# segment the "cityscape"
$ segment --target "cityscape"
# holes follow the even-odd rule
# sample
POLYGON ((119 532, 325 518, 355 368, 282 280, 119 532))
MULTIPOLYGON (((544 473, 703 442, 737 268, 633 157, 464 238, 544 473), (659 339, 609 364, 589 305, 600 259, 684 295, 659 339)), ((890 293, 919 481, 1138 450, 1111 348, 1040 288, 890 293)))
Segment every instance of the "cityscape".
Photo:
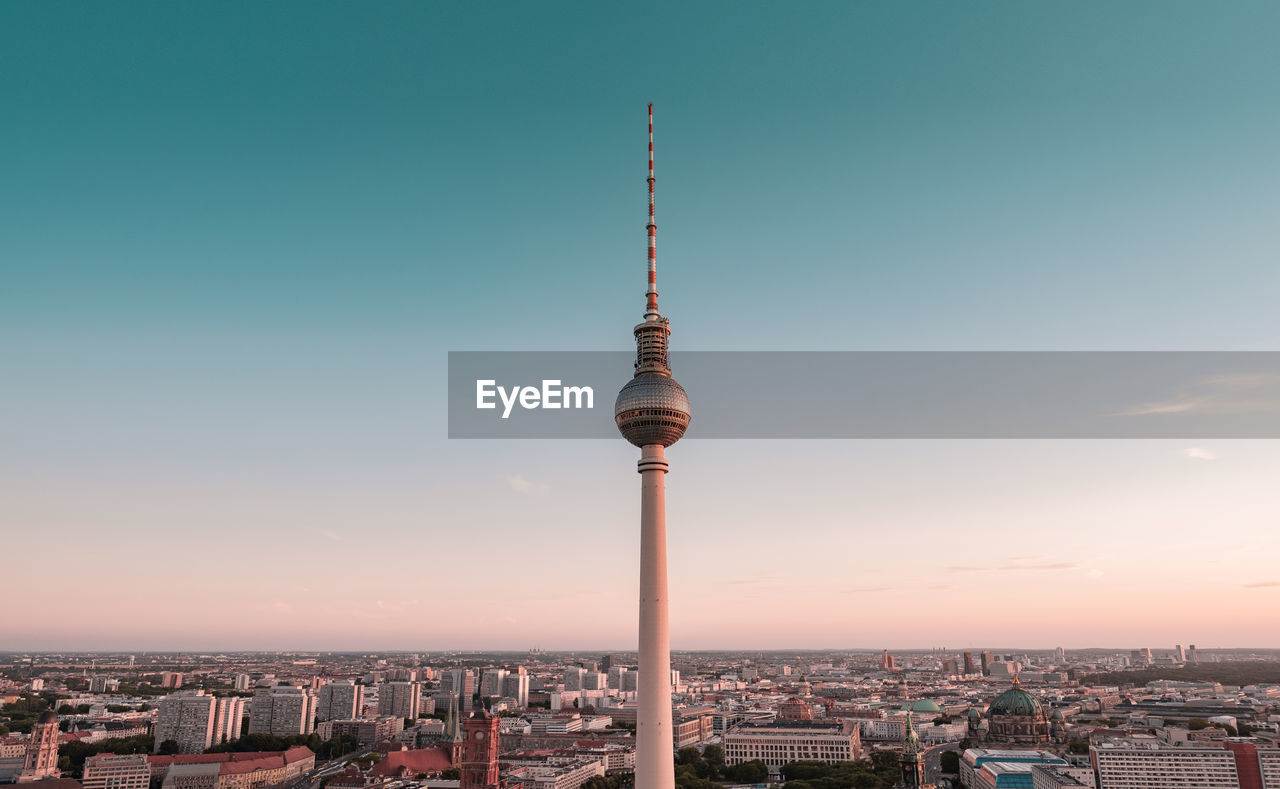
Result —
POLYGON ((0 296, 6 407, 0 418, 0 547, 11 575, 0 608, 0 784, 46 789, 1280 789, 1280 496, 1280 354, 1275 312, 1280 110, 1262 97, 1280 75, 1280 5, 894 6, 887 4, 662 4, 642 10, 568 4, 296 3, 174 6, 138 1, 113 7, 17 2, 0 6, 0 50, 14 67, 0 100, 13 113, 0 206, 17 232, 0 235, 0 259, 14 270, 0 296), (1101 406, 1089 400, 1091 375, 1063 376, 1059 351, 1086 349, 1118 383, 1101 406), (888 372, 849 383, 830 351, 880 357, 888 372), (1137 355, 1199 359, 1149 381, 1137 355), (611 392, 579 379, 570 357, 609 368, 611 392), (972 349, 1018 352, 1022 367, 982 367, 972 349), (1062 400, 1091 404, 1088 420, 1056 409, 1062 400), (822 398, 811 412, 787 395, 801 388, 822 398))
MULTIPOLYGON (((39 782, 40 789, 332 787, 607 789, 629 785, 636 770, 640 683, 636 653, 528 653, 11 653, 1 656, 0 781, 39 782)), ((1064 650, 963 649, 769 652, 673 652, 669 711, 675 784, 683 789, 761 785, 865 787, 1267 787, 1280 778, 1280 650, 1207 650, 1177 644, 1171 648, 1064 650)))

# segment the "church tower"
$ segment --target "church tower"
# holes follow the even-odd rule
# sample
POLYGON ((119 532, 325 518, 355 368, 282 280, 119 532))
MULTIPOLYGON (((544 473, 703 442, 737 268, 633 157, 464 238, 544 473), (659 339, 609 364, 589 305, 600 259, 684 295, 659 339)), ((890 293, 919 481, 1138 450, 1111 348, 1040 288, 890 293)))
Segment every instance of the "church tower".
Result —
POLYGON ((25 752, 23 768, 18 777, 18 782, 28 782, 59 777, 61 774, 57 767, 58 755, 59 723, 56 713, 51 709, 41 714, 33 728, 25 752))
POLYGON ((924 785, 924 766, 922 758, 922 746, 918 736, 914 730, 912 722, 912 715, 908 711, 905 721, 902 752, 899 757, 900 774, 901 778, 899 785, 908 789, 921 789, 924 785))

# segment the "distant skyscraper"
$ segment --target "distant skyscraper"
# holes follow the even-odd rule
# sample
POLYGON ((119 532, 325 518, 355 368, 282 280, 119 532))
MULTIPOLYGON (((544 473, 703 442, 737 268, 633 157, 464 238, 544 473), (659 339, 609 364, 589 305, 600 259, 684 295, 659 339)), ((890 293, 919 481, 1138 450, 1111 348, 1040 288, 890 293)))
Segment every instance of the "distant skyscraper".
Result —
POLYGON ((1179 662, 1186 662, 1186 653, 1182 645, 1178 644, 1179 645, 1175 645, 1175 659, 1179 662))
POLYGON ((992 654, 989 650, 982 650, 980 654, 980 664, 983 675, 990 675, 990 666, 993 661, 992 654))
POLYGON ((164 742, 173 741, 177 743, 179 754, 200 754, 212 745, 215 723, 216 699, 206 695, 201 691, 177 693, 165 697, 159 702, 154 735, 154 752, 159 753, 164 742))
POLYGON ((977 673, 977 668, 975 664, 972 652, 966 650, 963 654, 963 664, 964 674, 969 675, 977 673))
POLYGON ((234 688, 238 691, 248 691, 252 684, 252 679, 250 675, 246 673, 236 674, 234 682, 234 688))
POLYGON ((1189 647, 1187 657, 1188 662, 1193 663, 1199 663, 1199 658, 1197 648, 1195 644, 1191 644, 1189 647))
POLYGON ((162 672, 162 687, 173 689, 182 688, 184 677, 181 672, 166 672, 162 672))
POLYGON ((668 468, 664 450, 681 439, 691 420, 691 408, 685 390, 672 378, 668 358, 669 322, 658 311, 656 279, 656 236, 652 106, 649 104, 649 136, 648 282, 644 320, 633 329, 637 347, 634 377, 624 385, 615 402, 615 421, 624 438, 643 451, 637 468, 642 477, 639 632, 639 677, 635 789, 674 789, 673 737, 670 674, 669 616, 665 506, 665 478, 668 468))

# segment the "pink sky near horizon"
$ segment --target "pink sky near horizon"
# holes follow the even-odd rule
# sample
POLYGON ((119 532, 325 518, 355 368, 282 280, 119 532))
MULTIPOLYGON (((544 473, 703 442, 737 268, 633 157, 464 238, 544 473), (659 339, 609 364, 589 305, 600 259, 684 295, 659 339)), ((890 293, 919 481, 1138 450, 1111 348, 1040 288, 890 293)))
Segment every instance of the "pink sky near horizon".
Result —
MULTIPOLYGON (((1279 502, 1272 492, 1280 465, 1274 442, 759 442, 749 450, 740 443, 689 441, 670 450, 669 501, 673 648, 851 648, 1016 645, 1028 647, 1269 647, 1280 627, 1279 502)), ((601 442, 451 442, 449 466, 432 462, 394 474, 355 473, 346 485, 303 473, 206 478, 193 468, 153 469, 149 480, 106 470, 95 480, 18 479, 6 486, 5 530, 14 555, 32 558, 11 567, 4 644, 5 649, 633 649, 635 642, 639 481, 628 446, 601 442)))

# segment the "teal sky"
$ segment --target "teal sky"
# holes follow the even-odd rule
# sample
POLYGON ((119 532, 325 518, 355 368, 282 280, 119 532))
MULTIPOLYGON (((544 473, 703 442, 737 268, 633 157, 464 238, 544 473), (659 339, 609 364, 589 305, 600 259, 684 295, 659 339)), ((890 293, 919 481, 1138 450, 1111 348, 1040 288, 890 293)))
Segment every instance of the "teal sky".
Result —
MULTIPOLYGON (((0 524, 19 562, 13 590, 56 565, 68 582, 52 609, 25 608, 10 619, 13 647, 625 647, 633 643, 637 480, 624 442, 447 442, 443 403, 447 350, 625 349, 644 302, 645 102, 656 103, 660 291, 679 349, 1009 349, 1278 350, 1280 206, 1280 8, 1272 3, 645 3, 6 3, 0 6, 0 524), (475 597, 461 594, 465 550, 502 582, 475 597), (93 600, 85 585, 109 580, 134 607, 93 600), (331 604, 338 582, 366 584, 359 594, 331 604)), ((1275 443, 1188 447, 1176 442, 777 442, 748 450, 736 442, 687 442, 670 452, 675 647, 1118 643, 1262 644, 1280 623, 1280 575, 1259 558, 1276 554, 1275 443), (1132 608, 1035 610, 1006 606, 1007 582, 1135 601, 1132 608), (1203 579, 1177 621, 1142 614, 1141 591, 1160 581, 1153 568, 1203 579), (989 621, 959 625, 953 601, 988 597, 989 621), (777 461, 761 491, 742 492, 760 451, 777 461), (1238 547, 1214 546, 1212 569, 1195 535, 1231 531, 1238 547), (1200 604, 1208 597, 1241 599, 1237 620, 1200 604), (814 613, 786 610, 792 594, 825 601, 814 613)))

